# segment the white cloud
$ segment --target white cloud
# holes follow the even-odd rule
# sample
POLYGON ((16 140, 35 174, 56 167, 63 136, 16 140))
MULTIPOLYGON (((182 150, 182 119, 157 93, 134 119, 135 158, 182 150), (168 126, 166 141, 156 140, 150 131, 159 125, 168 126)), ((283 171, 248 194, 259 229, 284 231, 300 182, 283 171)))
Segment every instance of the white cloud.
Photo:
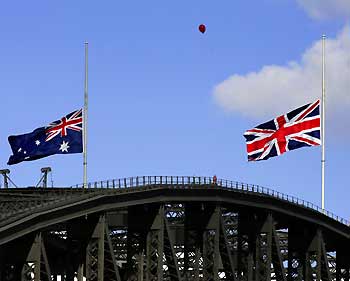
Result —
POLYGON ((297 0, 298 4, 303 7, 306 11, 312 18, 319 19, 328 19, 338 17, 346 18, 350 17, 350 0, 297 0))
MULTIPOLYGON (((293 61, 284 66, 272 65, 268 65, 256 72, 252 72, 245 75, 235 74, 219 84, 214 89, 214 98, 217 103, 227 111, 236 112, 248 117, 259 117, 274 118, 276 115, 285 113, 306 103, 311 102, 321 97, 322 69, 322 44, 321 39, 304 52, 300 62, 293 61)), ((326 110, 327 118, 333 118, 337 115, 336 122, 332 125, 333 129, 337 126, 341 128, 349 125, 350 115, 350 39, 349 28, 347 25, 335 39, 326 39, 326 110)))

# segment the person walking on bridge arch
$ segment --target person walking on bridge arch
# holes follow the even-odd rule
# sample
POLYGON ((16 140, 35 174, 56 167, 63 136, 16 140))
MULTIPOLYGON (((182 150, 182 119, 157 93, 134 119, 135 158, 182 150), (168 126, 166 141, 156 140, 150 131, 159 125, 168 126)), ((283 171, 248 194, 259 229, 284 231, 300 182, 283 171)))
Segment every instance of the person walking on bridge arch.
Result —
POLYGON ((217 185, 217 176, 214 174, 212 181, 214 185, 217 185))

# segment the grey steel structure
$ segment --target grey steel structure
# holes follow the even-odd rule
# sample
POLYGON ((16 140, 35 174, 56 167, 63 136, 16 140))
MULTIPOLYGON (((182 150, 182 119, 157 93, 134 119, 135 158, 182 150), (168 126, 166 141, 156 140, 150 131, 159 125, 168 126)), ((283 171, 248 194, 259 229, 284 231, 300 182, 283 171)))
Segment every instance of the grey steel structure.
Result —
POLYGON ((76 186, 68 188, 9 188, 0 190, 0 280, 16 281, 23 280, 57 280, 59 275, 61 280, 150 281, 208 281, 215 280, 246 281, 275 280, 281 281, 308 280, 349 280, 350 268, 350 231, 349 222, 304 201, 266 188, 223 180, 212 181, 210 177, 144 176, 89 184, 87 189, 76 186))

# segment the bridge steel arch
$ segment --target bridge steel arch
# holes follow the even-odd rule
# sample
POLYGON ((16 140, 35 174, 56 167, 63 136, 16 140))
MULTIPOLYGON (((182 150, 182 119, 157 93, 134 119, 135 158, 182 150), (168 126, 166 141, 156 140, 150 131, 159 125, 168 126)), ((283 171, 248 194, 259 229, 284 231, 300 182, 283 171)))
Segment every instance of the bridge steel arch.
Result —
POLYGON ((193 281, 223 280, 244 281, 276 280, 281 281, 308 280, 350 280, 350 228, 348 222, 305 201, 262 187, 221 180, 213 182, 212 178, 192 177, 155 177, 151 176, 109 181, 92 184, 86 190, 80 187, 62 188, 21 188, 0 190, 0 281, 37 280, 57 280, 59 275, 61 280, 136 281, 193 281))

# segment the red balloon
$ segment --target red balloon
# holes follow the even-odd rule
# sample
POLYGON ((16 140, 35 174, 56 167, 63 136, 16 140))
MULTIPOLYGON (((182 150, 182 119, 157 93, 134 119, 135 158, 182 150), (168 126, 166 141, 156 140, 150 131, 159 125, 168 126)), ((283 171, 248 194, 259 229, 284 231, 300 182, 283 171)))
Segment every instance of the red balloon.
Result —
POLYGON ((204 24, 200 24, 198 28, 201 33, 204 33, 206 30, 206 26, 204 24))

